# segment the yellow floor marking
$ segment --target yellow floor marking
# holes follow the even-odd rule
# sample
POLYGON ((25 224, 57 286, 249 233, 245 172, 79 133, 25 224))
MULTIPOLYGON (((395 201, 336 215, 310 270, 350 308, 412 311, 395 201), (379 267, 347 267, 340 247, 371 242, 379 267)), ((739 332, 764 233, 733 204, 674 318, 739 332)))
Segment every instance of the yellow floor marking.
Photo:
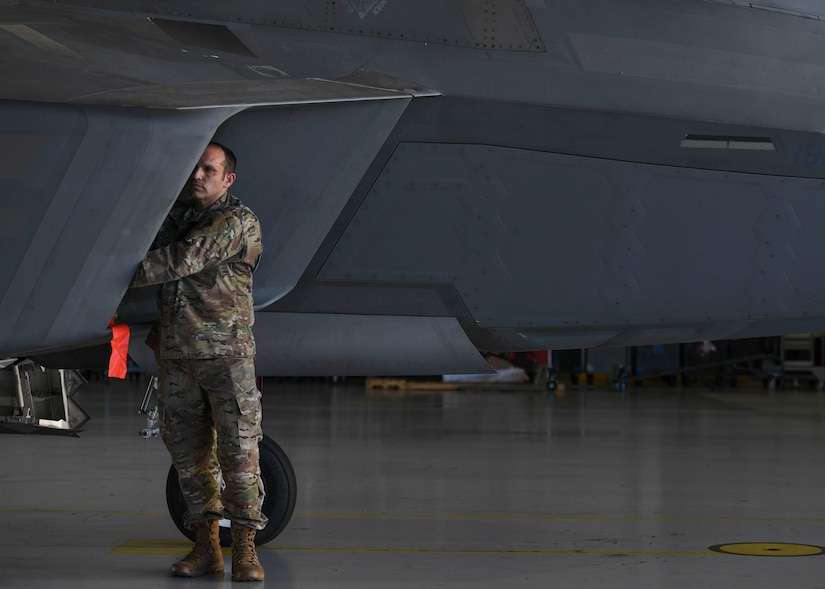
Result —
MULTIPOLYGON (((108 553, 109 555, 148 556, 184 556, 192 549, 193 543, 185 539, 179 540, 160 539, 146 540, 134 540, 128 540, 108 553)), ((231 556, 231 550, 228 548, 223 548, 223 552, 225 556, 231 556)))
POLYGON ((711 546, 710 549, 720 553, 751 556, 778 557, 813 556, 823 554, 825 551, 822 547, 802 544, 778 543, 734 543, 711 546))
POLYGON ((633 551, 611 550, 557 550, 525 549, 411 549, 389 548, 371 548, 367 547, 357 548, 311 547, 278 547, 271 550, 280 551, 354 552, 369 553, 422 553, 445 554, 497 554, 520 555, 602 555, 625 556, 706 556, 716 554, 708 551, 633 551))
MULTIPOLYGON (((376 553, 456 554, 497 554, 520 555, 590 555, 653 556, 699 556, 718 555, 721 553, 704 550, 700 551, 633 551, 611 550, 551 550, 529 549, 433 549, 366 547, 341 547, 259 546, 258 551, 331 552, 376 553)), ((108 553, 109 555, 120 556, 183 556, 191 549, 192 543, 185 540, 128 540, 108 553)), ((229 557, 230 553, 228 548, 224 548, 224 554, 229 557)))

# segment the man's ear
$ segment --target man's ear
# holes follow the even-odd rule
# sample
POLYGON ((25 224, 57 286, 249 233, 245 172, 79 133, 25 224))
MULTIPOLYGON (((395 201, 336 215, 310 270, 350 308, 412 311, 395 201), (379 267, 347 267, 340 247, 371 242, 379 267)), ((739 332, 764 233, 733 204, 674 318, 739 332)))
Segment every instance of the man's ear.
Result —
POLYGON ((236 178, 236 174, 234 172, 226 175, 224 181, 224 188, 227 189, 233 184, 236 178))

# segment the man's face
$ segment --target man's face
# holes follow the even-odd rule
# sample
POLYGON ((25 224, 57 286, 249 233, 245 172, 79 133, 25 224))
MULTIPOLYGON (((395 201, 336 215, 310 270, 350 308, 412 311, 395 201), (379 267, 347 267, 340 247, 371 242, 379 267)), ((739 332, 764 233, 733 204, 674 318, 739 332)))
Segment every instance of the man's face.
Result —
POLYGON ((235 173, 226 174, 224 169, 225 159, 224 153, 220 148, 210 145, 206 149, 195 168, 190 179, 191 193, 198 209, 202 210, 208 207, 221 197, 234 182, 235 178, 235 173))

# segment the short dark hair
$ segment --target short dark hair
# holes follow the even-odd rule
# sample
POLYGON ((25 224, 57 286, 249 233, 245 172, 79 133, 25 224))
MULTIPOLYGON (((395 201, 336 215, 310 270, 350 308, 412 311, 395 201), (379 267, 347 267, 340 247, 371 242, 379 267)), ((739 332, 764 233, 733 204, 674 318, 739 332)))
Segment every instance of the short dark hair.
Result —
POLYGON ((237 163, 237 159, 235 155, 232 150, 222 144, 215 141, 211 141, 209 145, 215 146, 223 151, 225 158, 224 166, 224 170, 225 174, 234 173, 236 169, 237 163))

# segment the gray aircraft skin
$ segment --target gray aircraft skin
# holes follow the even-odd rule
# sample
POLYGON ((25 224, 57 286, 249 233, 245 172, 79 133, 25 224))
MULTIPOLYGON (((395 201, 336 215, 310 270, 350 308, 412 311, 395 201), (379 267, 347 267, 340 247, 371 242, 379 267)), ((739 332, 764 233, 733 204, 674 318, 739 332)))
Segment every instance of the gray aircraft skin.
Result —
POLYGON ((660 0, 251 0, 241 3, 210 0, 0 0, 0 203, 0 357, 35 357, 47 365, 84 366, 109 340, 107 325, 114 312, 134 329, 133 350, 154 314, 152 289, 127 290, 132 275, 206 145, 214 137, 238 153, 238 179, 232 189, 262 221, 266 251, 255 284, 258 367, 262 375, 399 375, 490 372, 481 352, 582 348, 754 337, 825 330, 825 278, 819 257, 825 249, 825 9, 819 1, 660 0))

